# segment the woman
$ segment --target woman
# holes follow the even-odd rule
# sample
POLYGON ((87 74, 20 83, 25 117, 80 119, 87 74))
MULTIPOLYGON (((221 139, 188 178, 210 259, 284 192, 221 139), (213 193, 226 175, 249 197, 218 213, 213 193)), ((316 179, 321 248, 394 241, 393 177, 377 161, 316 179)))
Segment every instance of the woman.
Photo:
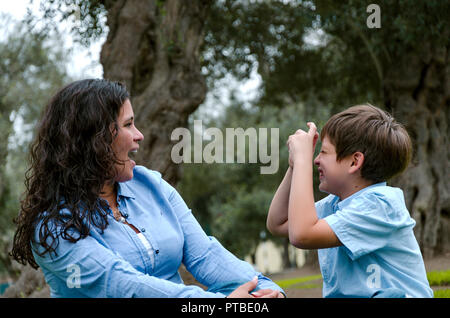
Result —
POLYGON ((206 235, 176 190, 163 180, 159 173, 136 165, 129 155, 139 150, 139 143, 144 137, 134 125, 134 116, 128 93, 121 83, 95 79, 77 81, 64 88, 54 96, 44 111, 36 138, 31 147, 31 165, 26 177, 26 194, 17 220, 18 228, 14 238, 12 256, 21 263, 41 268, 50 287, 52 297, 225 297, 277 297, 283 297, 278 286, 230 253, 215 239, 206 235), (199 282, 211 288, 207 291, 195 286, 185 286, 177 270, 182 262, 199 282))

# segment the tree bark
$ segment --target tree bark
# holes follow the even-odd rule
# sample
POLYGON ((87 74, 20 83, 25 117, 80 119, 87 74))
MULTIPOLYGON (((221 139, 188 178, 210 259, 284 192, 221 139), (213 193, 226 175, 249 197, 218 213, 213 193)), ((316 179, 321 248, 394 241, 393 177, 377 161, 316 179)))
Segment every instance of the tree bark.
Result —
POLYGON ((413 140, 414 153, 412 162, 404 174, 394 179, 393 183, 404 190, 406 204, 412 216, 416 220, 415 233, 425 258, 429 258, 438 253, 446 252, 450 245, 450 205, 449 158, 450 154, 449 137, 449 118, 450 114, 449 99, 449 74, 448 47, 434 48, 424 45, 422 49, 422 54, 411 54, 396 62, 395 67, 391 67, 386 75, 384 84, 386 105, 396 119, 405 125, 413 140))
POLYGON ((176 127, 186 127, 189 115, 203 102, 207 91, 205 79, 201 73, 200 58, 200 49, 203 39, 203 26, 211 0, 186 1, 170 0, 165 1, 139 0, 122 0, 113 2, 108 8, 107 23, 109 30, 108 37, 102 48, 100 60, 104 69, 104 78, 123 81, 131 93, 131 101, 134 109, 136 125, 145 136, 135 161, 162 173, 164 179, 174 185, 179 178, 179 168, 170 158, 172 143, 170 139, 171 133, 176 127))
MULTIPOLYGON (((129 90, 135 115, 135 123, 144 135, 144 139, 140 144, 140 149, 135 159, 137 163, 160 172, 165 180, 175 186, 180 176, 179 167, 171 159, 172 142, 170 138, 173 130, 178 127, 187 127, 188 117, 204 100, 207 90, 205 79, 201 72, 200 57, 200 49, 204 36, 203 27, 212 0, 181 1, 177 0, 156 1, 152 0, 122 0, 112 1, 107 6, 107 24, 109 28, 108 36, 102 48, 100 59, 104 72, 104 78, 124 82, 129 90)), ((198 284, 182 265, 179 270, 186 284, 198 284)))

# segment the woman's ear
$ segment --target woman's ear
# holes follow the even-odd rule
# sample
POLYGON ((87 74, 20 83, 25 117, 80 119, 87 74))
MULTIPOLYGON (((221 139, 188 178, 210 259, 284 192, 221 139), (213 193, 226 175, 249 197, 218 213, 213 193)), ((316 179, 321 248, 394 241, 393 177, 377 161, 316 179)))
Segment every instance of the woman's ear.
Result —
POLYGON ((349 169, 349 173, 353 173, 361 169, 364 161, 364 154, 361 152, 355 152, 351 157, 352 160, 351 165, 349 169))

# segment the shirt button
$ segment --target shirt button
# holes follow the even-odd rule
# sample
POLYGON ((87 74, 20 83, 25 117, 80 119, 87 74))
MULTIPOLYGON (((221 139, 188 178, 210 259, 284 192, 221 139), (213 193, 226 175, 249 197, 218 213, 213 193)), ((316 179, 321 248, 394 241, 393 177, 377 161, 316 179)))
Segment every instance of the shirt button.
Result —
POLYGON ((141 228, 141 232, 145 232, 146 231, 145 228, 141 228))
POLYGON ((155 253, 158 254, 159 254, 159 250, 156 250, 155 253))

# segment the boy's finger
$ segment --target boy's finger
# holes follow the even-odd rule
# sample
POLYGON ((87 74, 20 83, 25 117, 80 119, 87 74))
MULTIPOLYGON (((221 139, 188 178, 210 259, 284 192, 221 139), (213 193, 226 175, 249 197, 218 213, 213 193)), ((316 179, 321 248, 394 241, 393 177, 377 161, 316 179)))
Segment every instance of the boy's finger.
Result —
POLYGON ((315 124, 312 122, 308 122, 307 125, 309 128, 308 134, 312 135, 310 136, 315 136, 316 132, 317 132, 317 128, 315 124))

